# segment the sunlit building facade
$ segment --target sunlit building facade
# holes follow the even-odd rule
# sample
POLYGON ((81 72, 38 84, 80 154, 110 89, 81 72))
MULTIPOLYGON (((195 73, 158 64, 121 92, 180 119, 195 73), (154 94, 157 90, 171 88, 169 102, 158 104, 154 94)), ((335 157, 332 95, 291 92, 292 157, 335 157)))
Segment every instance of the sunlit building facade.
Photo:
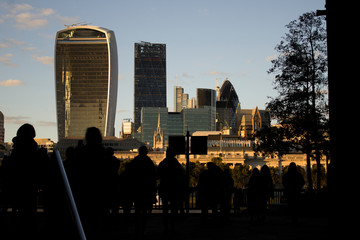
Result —
POLYGON ((117 96, 118 70, 117 49, 115 36, 113 31, 103 28, 95 26, 72 26, 57 32, 55 42, 55 74, 56 96, 57 113, 58 135, 59 140, 68 137, 84 136, 85 132, 88 127, 98 127, 104 136, 114 136, 114 128, 117 96))

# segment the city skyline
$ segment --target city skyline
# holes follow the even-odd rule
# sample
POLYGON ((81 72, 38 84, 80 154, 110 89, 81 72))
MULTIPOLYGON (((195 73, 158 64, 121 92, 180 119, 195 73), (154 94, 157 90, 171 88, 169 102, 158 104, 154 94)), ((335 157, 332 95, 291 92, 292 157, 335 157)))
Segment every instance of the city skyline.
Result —
POLYGON ((273 96, 272 83, 274 76, 266 74, 271 65, 270 60, 276 57, 275 47, 286 33, 285 25, 304 13, 324 8, 324 0, 314 1, 198 1, 181 2, 157 1, 105 1, 100 3, 95 1, 59 2, 38 1, 34 2, 20 1, 16 3, 0 1, 0 29, 4 34, 0 38, 0 70, 2 74, 0 81, 0 109, 5 117, 5 142, 11 142, 21 124, 28 122, 34 125, 38 138, 50 138, 57 142, 55 86, 54 85, 54 38, 56 31, 74 23, 86 23, 112 29, 118 38, 119 73, 118 96, 115 129, 115 135, 119 136, 123 118, 133 118, 133 84, 134 80, 133 51, 134 43, 139 41, 160 42, 167 45, 167 106, 173 111, 173 86, 182 86, 190 96, 195 96, 195 88, 216 89, 216 77, 222 82, 227 76, 233 84, 241 103, 241 108, 264 108, 268 96, 273 96))

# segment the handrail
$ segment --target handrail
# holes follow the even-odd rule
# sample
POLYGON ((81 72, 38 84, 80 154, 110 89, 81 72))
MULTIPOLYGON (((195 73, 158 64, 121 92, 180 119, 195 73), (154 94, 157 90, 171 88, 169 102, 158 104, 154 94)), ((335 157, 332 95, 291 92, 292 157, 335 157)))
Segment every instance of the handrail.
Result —
POLYGON ((81 222, 81 220, 78 213, 76 205, 71 189, 63 164, 62 159, 58 150, 55 150, 55 152, 57 160, 61 174, 65 187, 67 196, 70 201, 71 209, 74 215, 74 216, 76 223, 77 230, 81 240, 86 240, 86 238, 81 222))

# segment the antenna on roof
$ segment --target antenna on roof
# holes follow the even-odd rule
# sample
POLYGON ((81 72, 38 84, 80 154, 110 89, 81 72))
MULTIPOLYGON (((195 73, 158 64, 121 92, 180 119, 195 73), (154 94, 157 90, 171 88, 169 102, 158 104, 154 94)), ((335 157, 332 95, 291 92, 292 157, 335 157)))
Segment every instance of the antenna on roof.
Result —
POLYGON ((76 23, 69 25, 63 25, 68 28, 70 27, 79 26, 90 25, 84 21, 81 22, 76 23))

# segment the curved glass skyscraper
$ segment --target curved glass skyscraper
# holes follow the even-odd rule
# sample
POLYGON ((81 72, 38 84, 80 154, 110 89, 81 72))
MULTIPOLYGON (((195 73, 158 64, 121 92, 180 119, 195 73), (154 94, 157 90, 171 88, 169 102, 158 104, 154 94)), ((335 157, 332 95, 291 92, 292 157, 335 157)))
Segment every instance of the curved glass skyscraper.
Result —
POLYGON ((225 80, 222 85, 219 91, 217 98, 216 106, 217 116, 217 130, 222 131, 220 130, 229 129, 231 134, 237 133, 237 124, 238 126, 237 120, 237 116, 240 109, 240 103, 236 92, 233 86, 229 80, 225 80))
POLYGON ((115 36, 113 31, 104 28, 93 26, 72 26, 57 32, 55 42, 55 75, 56 97, 57 113, 58 135, 59 141, 66 137, 71 137, 84 136, 85 132, 88 127, 98 127, 104 136, 114 136, 114 128, 116 108, 117 92, 118 72, 117 49, 115 36))

